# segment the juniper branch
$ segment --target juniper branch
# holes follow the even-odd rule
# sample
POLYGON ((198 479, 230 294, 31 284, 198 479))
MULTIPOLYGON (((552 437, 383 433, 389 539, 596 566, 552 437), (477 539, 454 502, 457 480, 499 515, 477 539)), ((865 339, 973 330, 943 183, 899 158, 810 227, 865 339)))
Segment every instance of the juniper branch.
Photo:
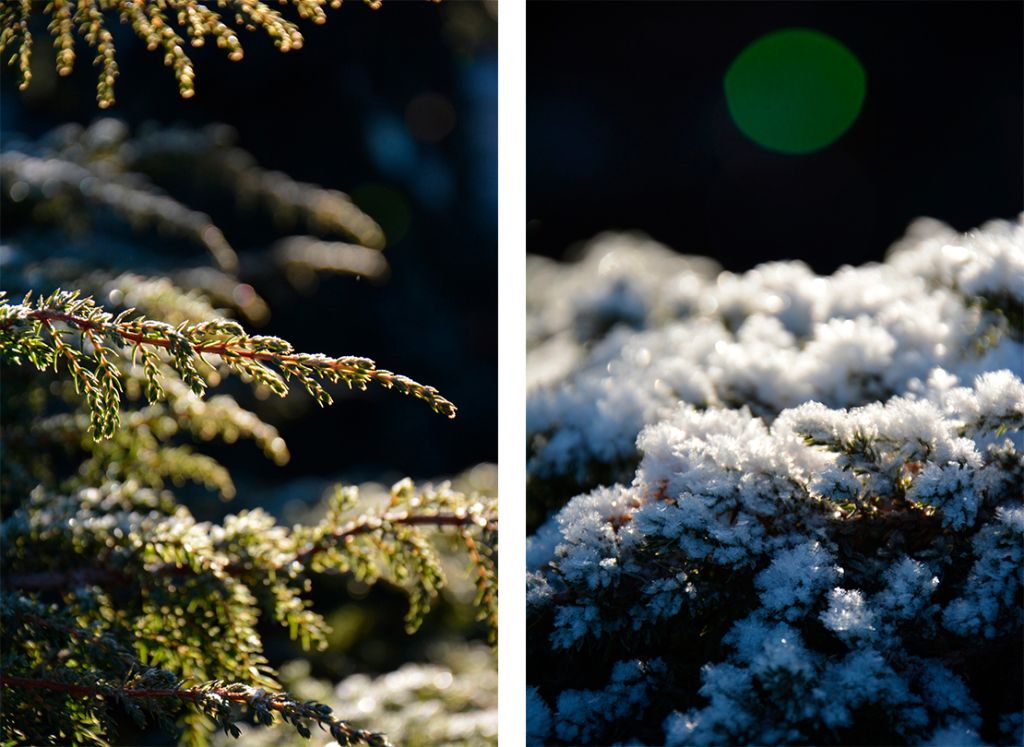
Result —
POLYGON ((294 638, 302 631, 305 647, 311 640, 321 644, 322 620, 310 614, 300 592, 308 590, 308 572, 344 572, 371 585, 385 575, 409 594, 410 606, 406 621, 410 633, 422 622, 447 579, 426 528, 453 528, 471 563, 480 619, 488 624, 492 641, 496 632, 496 572, 493 545, 497 530, 496 498, 477 499, 449 489, 447 484, 418 491, 405 479, 393 487, 390 504, 385 510, 368 509, 352 520, 345 517, 359 500, 356 488, 339 488, 328 502, 327 514, 318 525, 286 529, 260 509, 229 516, 221 527, 197 523, 181 506, 171 515, 138 512, 151 504, 153 496, 137 487, 112 488, 109 494, 83 490, 74 496, 54 497, 41 493, 0 527, 0 537, 31 535, 40 553, 9 552, 4 577, 6 587, 25 591, 75 593, 142 589, 145 595, 179 595, 192 588, 217 588, 222 595, 239 592, 255 605, 254 593, 294 638), (111 541, 110 526, 144 539, 129 551, 111 541), (67 537, 58 527, 74 526, 74 537, 67 537), (34 505, 50 508, 44 516, 34 509, 34 505), (81 568, 83 555, 90 560, 81 568))
POLYGON ((193 687, 144 687, 116 686, 99 682, 89 685, 43 678, 15 676, 0 673, 0 683, 6 688, 55 691, 88 698, 108 698, 123 702, 131 700, 175 700, 192 704, 216 721, 220 728, 236 737, 241 735, 231 716, 230 703, 243 704, 249 708, 255 720, 265 725, 273 724, 275 713, 286 722, 292 723, 302 736, 308 738, 311 733, 306 722, 312 722, 327 730, 339 745, 368 745, 372 747, 390 747, 390 743, 383 734, 355 728, 345 721, 334 718, 330 706, 310 701, 299 702, 287 693, 274 693, 239 683, 225 685, 216 681, 193 687))
POLYGON ((223 319, 172 326, 140 316, 131 319, 133 309, 114 316, 78 293, 59 290, 31 305, 29 296, 20 304, 11 304, 0 294, 0 354, 17 364, 27 361, 43 371, 64 357, 77 388, 86 395, 93 418, 92 434, 97 438, 108 438, 118 426, 117 410, 120 400, 119 374, 108 359, 119 348, 142 356, 149 384, 147 393, 152 401, 162 394, 154 353, 158 349, 165 352, 181 380, 199 396, 208 385, 196 366, 197 360, 209 363, 203 355, 217 355, 228 368, 263 385, 281 397, 289 393, 288 380, 297 379, 322 407, 334 402, 318 380, 343 383, 364 391, 371 382, 427 402, 435 412, 453 419, 457 408, 434 388, 378 367, 371 359, 352 356, 334 358, 320 354, 295 353, 289 343, 277 337, 248 335, 238 322, 223 319), (93 352, 89 355, 64 344, 58 322, 88 338, 93 352), (41 331, 47 330, 53 342, 47 342, 41 331))

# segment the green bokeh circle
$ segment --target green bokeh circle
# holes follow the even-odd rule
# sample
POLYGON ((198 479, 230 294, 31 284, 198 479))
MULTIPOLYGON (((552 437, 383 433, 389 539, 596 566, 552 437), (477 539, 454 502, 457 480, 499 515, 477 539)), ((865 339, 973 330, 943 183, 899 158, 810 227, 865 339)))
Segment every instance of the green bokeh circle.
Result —
POLYGON ((751 43, 737 56, 725 74, 724 87, 729 111, 738 128, 749 138, 765 148, 791 154, 810 153, 831 144, 849 128, 860 113, 866 90, 866 74, 858 59, 842 44, 828 35, 811 29, 793 28, 772 32, 751 43))

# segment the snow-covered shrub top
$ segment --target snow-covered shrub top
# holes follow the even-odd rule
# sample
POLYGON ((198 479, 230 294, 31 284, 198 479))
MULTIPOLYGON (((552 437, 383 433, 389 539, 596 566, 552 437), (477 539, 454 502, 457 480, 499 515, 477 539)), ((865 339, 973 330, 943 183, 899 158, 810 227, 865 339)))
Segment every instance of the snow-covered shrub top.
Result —
POLYGON ((603 235, 589 246, 582 261, 564 266, 540 257, 528 261, 528 426, 531 477, 566 475, 583 482, 596 465, 630 465, 619 477, 626 480, 636 459, 635 440, 643 426, 665 419, 679 400, 703 407, 749 407, 753 413, 770 419, 783 410, 813 400, 834 408, 860 405, 905 392, 913 380, 924 380, 938 366, 966 382, 982 371, 1021 368, 1020 310, 1024 301, 1024 226, 997 221, 961 237, 931 222, 920 221, 883 263, 843 269, 821 278, 800 262, 771 262, 743 274, 715 273, 712 262, 674 255, 655 243, 630 236, 603 235))
POLYGON ((574 266, 531 260, 529 437, 531 508, 557 508, 528 540, 529 738, 536 743, 790 744, 795 743, 1021 743, 1024 540, 1024 346, 1024 226, 997 221, 963 237, 931 222, 918 222, 885 262, 818 277, 800 263, 772 263, 738 275, 711 275, 708 265, 628 237, 601 237, 574 266))

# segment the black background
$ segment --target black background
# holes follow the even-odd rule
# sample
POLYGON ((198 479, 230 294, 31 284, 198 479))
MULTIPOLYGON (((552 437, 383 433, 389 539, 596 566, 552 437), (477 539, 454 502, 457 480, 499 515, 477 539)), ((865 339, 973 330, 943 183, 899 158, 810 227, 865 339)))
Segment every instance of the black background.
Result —
POLYGON ((991 218, 1013 218, 1024 205, 1021 138, 1024 131, 1024 4, 1017 2, 715 2, 531 2, 528 6, 528 251, 561 257, 572 244, 607 229, 640 229, 684 253, 713 256, 729 269, 740 270, 769 259, 802 258, 819 272, 879 258, 913 218, 930 215, 965 231, 991 218), (860 117, 838 141, 816 154, 797 156, 769 152, 746 139, 729 119, 721 82, 728 65, 746 45, 770 31, 795 26, 814 28, 836 37, 859 58, 867 74, 867 94, 860 117))

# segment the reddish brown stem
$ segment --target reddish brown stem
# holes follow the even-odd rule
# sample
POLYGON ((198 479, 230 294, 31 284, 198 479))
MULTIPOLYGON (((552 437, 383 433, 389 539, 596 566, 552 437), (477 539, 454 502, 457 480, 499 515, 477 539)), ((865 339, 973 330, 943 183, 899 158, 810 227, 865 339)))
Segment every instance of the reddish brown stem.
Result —
MULTIPOLYGON (((412 526, 463 526, 471 522, 473 517, 468 514, 437 514, 433 515, 415 515, 411 516, 393 515, 385 515, 381 520, 393 524, 412 526)), ((336 542, 343 541, 348 537, 366 533, 379 528, 365 523, 353 523, 331 534, 324 536, 336 542)), ((304 564, 318 551, 324 549, 321 545, 310 543, 298 552, 295 559, 304 564)), ((487 528, 492 530, 496 528, 496 520, 488 520, 487 528)))
MULTIPOLYGON (((354 357, 333 358, 325 356, 311 356, 252 350, 225 342, 203 343, 190 343, 192 351, 199 355, 210 354, 228 358, 242 358, 255 361, 274 363, 281 367, 295 366, 336 372, 344 380, 362 385, 372 380, 387 388, 394 388, 400 392, 414 396, 429 403, 436 412, 454 418, 457 411, 455 405, 443 397, 432 387, 421 385, 404 376, 379 368, 369 359, 354 357)), ((126 325, 88 319, 66 312, 49 309, 28 310, 25 316, 49 326, 52 321, 60 321, 86 333, 93 331, 116 334, 122 339, 137 346, 147 345, 170 349, 174 347, 173 341, 164 337, 150 337, 143 333, 125 329, 126 325)), ((7 320, 0 327, 6 329, 13 325, 14 320, 7 320)))
MULTIPOLYGON (((88 696, 102 693, 102 688, 37 678, 29 678, 10 675, 0 674, 0 681, 4 686, 23 689, 41 689, 88 696)), ((185 700, 195 701, 203 691, 198 688, 176 689, 128 689, 115 689, 120 696, 136 698, 160 698, 175 697, 185 700)), ((243 703, 246 699, 245 693, 232 693, 222 689, 206 690, 228 699, 243 703)))
MULTIPOLYGON (((27 316, 48 325, 49 321, 60 321, 73 326, 83 331, 112 331, 125 340, 137 344, 142 344, 160 347, 167 349, 173 345, 169 339, 149 337, 143 334, 124 329, 119 325, 92 321, 68 313, 44 309, 29 311, 27 316)), ((213 344, 193 344, 192 349, 199 354, 208 354, 270 362, 299 363, 306 366, 317 366, 316 362, 302 359, 294 355, 260 352, 230 346, 226 342, 213 344)), ((345 363, 345 359, 329 359, 332 361, 329 367, 356 376, 373 372, 345 363)), ((10 327, 10 321, 3 326, 10 327)))

